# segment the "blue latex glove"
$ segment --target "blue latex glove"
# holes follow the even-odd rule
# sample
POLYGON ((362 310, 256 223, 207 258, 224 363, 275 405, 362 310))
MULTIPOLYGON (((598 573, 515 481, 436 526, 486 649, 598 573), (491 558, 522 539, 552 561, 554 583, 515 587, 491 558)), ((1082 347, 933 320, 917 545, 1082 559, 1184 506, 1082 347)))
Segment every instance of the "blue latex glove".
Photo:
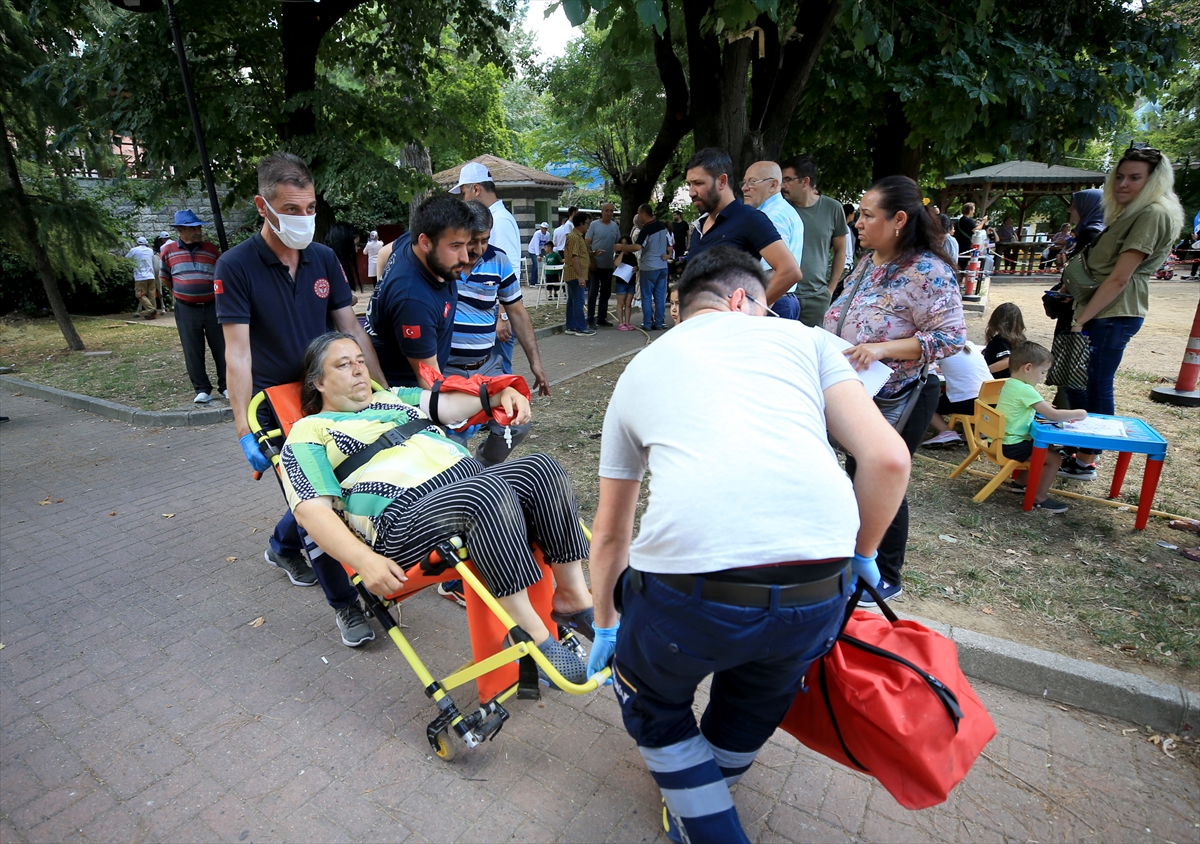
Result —
POLYGON ((269 459, 262 453, 255 438, 253 433, 248 433, 240 438, 239 442, 246 458, 255 471, 262 472, 268 470, 271 466, 269 459))
MULTIPOLYGON (((605 669, 609 664, 615 653, 618 632, 620 625, 619 621, 612 628, 594 627, 595 636, 589 658, 587 667, 589 678, 605 669)), ((612 682, 611 677, 605 681, 603 685, 608 685, 612 682)))
POLYGON ((851 568, 855 578, 854 586, 857 586, 857 578, 860 577, 871 586, 878 587, 881 577, 876 561, 878 552, 874 552, 869 558, 855 553, 852 558, 851 568))

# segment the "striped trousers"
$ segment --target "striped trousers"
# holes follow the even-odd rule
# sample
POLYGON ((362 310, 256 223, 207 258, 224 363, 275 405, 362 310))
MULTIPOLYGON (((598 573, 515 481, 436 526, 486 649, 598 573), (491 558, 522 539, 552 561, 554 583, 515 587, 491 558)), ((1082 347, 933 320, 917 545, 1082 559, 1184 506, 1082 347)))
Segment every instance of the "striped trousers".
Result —
POLYGON ((590 547, 580 524, 576 500, 569 477, 558 462, 543 454, 533 454, 487 468, 472 458, 466 458, 413 492, 418 495, 393 502, 381 516, 375 550, 407 568, 419 563, 434 545, 453 536, 462 537, 485 584, 495 597, 513 595, 539 581, 542 572, 533 558, 529 543, 537 542, 547 563, 560 564, 587 558, 590 547), (448 481, 447 475, 459 476, 448 481))

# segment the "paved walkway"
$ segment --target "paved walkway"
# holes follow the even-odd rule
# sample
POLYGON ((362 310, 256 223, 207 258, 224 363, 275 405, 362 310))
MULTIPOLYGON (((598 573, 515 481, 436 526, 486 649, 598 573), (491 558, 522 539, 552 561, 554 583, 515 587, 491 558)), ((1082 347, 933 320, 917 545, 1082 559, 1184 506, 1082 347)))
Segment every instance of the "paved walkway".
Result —
MULTIPOLYGON (((283 501, 273 481, 253 482, 228 425, 188 429, 139 429, 33 399, 3 395, 0 443, 0 842, 231 841, 660 841, 658 797, 607 691, 579 699, 553 691, 540 702, 512 702, 513 717, 496 740, 448 764, 431 757, 423 729, 435 713, 400 655, 381 639, 358 652, 342 646, 319 590, 294 588, 261 555, 283 501)), ((817 757, 786 735, 775 736, 735 793, 741 819, 755 841, 1200 841, 1200 779, 1194 764, 1170 759, 1130 726, 980 683, 978 689, 1000 732, 948 803, 919 813, 903 810, 874 782, 817 757)), ((415 646, 436 672, 450 672, 468 658, 464 614, 428 592, 405 605, 404 622, 415 646)), ((645 342, 645 335, 608 330, 590 338, 558 336, 540 343, 552 380, 645 342)))

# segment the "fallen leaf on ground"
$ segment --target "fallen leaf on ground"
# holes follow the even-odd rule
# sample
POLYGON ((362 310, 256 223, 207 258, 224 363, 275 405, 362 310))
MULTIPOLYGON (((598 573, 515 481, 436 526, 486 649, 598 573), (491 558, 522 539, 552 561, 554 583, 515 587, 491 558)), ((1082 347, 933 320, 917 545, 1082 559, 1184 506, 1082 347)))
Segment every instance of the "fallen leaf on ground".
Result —
POLYGON ((984 614, 991 615, 995 612, 991 607, 984 606, 981 610, 984 614))
POLYGON ((116 512, 114 511, 109 513, 108 516, 112 517, 116 515, 116 512))
POLYGON ((229 556, 225 558, 225 561, 229 562, 233 562, 237 560, 237 556, 229 556))
POLYGON ((59 498, 55 500, 55 503, 63 503, 64 501, 64 499, 63 498, 59 498))
POLYGON ((249 625, 256 628, 262 626, 265 622, 265 617, 260 616, 253 620, 249 625))
POLYGON ((39 506, 45 506, 51 504, 52 502, 51 498, 48 495, 47 498, 43 500, 37 502, 39 506))
POLYGON ((172 518, 176 515, 173 513, 166 513, 162 514, 163 518, 172 518))

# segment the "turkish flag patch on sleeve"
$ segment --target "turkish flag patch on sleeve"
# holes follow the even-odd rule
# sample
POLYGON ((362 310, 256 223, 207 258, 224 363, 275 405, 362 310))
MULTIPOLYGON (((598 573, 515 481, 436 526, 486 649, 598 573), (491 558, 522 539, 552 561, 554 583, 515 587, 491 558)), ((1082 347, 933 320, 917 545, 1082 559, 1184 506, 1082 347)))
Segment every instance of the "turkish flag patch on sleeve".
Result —
POLYGON ((214 279, 214 290, 215 294, 224 294, 223 281, 220 279, 214 279))
POLYGON ((407 339, 420 339, 421 335, 421 329, 419 325, 408 326, 407 324, 402 327, 402 336, 407 339))

